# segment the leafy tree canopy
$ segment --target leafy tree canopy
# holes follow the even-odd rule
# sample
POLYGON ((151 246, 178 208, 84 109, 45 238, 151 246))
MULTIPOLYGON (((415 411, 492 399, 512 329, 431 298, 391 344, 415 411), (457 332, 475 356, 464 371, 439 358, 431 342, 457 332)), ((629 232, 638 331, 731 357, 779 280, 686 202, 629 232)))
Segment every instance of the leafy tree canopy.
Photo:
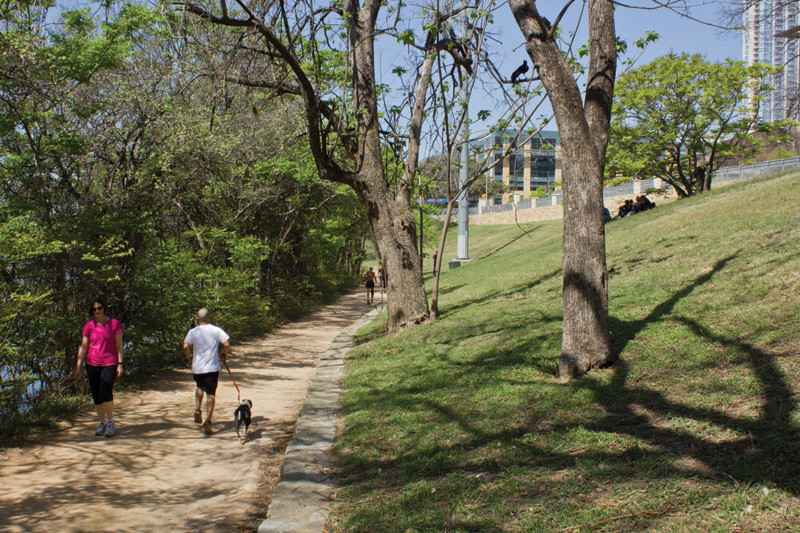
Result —
MULTIPOLYGON (((50 399, 82 390, 71 382, 88 300, 98 294, 105 296, 113 316, 123 322, 126 362, 125 379, 136 379, 182 360, 179 347, 192 315, 200 307, 208 306, 233 338, 241 340, 308 309, 352 284, 363 257, 366 224, 355 192, 338 183, 321 182, 302 138, 303 129, 297 106, 290 101, 265 101, 246 87, 232 86, 216 76, 197 76, 208 60, 205 54, 175 38, 174 16, 162 16, 159 9, 111 3, 94 11, 64 10, 46 4, 20 4, 0 13, 5 32, 0 35, 0 213, 0 369, 0 443, 23 417, 32 421, 50 399)), ((228 37, 224 31, 194 32, 184 29, 186 40, 202 38, 212 48, 228 37)))
POLYGON ((762 64, 747 66, 742 62, 709 63, 701 55, 669 54, 620 77, 615 90, 611 136, 606 161, 606 178, 610 179, 619 173, 640 178, 661 178, 674 188, 680 198, 710 189, 712 175, 728 158, 749 156, 760 144, 753 134, 757 126, 759 104, 770 89, 769 78, 779 70, 762 64))
POLYGON ((488 197, 491 198, 494 196, 504 194, 508 192, 508 188, 502 181, 496 180, 490 177, 488 181, 484 180, 477 180, 473 182, 469 189, 469 197, 474 198, 479 198, 484 197, 488 188, 488 197))

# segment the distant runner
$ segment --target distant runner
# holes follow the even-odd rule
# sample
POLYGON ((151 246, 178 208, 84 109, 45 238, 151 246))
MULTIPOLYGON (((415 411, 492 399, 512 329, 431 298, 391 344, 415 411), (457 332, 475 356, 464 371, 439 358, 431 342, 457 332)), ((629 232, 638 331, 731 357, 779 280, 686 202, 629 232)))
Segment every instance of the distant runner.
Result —
POLYGON ((374 290, 376 278, 376 274, 371 265, 365 275, 366 282, 365 286, 367 290, 367 303, 370 304, 374 301, 374 290))

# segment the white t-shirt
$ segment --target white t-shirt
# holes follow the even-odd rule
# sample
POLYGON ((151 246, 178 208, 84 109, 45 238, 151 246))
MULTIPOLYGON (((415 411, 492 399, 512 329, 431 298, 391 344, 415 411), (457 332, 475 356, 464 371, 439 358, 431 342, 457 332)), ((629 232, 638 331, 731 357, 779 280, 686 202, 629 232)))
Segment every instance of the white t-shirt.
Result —
POLYGON ((229 340, 229 337, 225 331, 218 327, 211 324, 203 324, 194 328, 189 331, 184 342, 194 346, 194 354, 192 362, 192 372, 195 374, 201 374, 220 371, 221 367, 219 357, 219 344, 229 340))

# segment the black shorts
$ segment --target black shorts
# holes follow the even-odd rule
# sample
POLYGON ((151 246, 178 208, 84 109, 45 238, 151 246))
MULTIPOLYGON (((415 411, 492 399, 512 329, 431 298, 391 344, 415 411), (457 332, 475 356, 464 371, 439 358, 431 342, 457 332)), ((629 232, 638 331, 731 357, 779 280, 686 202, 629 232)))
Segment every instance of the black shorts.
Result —
POLYGON ((374 288, 374 281, 367 281, 365 287, 368 288, 374 288))
POLYGON ((198 388, 202 388, 207 395, 215 395, 218 384, 219 370, 214 372, 199 374, 193 374, 193 376, 198 388))

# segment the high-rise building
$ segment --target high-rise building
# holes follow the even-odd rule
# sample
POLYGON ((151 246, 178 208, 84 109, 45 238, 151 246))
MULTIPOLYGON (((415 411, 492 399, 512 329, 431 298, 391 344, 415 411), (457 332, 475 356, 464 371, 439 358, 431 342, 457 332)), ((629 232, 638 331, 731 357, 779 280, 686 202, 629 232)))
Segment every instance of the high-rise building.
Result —
POLYGON ((798 47, 798 11, 800 0, 750 0, 744 15, 743 57, 746 64, 760 63, 783 67, 783 72, 772 77, 771 82, 773 90, 761 103, 761 116, 765 122, 774 122, 788 117, 793 118, 800 116, 798 108, 798 89, 800 89, 798 47))

